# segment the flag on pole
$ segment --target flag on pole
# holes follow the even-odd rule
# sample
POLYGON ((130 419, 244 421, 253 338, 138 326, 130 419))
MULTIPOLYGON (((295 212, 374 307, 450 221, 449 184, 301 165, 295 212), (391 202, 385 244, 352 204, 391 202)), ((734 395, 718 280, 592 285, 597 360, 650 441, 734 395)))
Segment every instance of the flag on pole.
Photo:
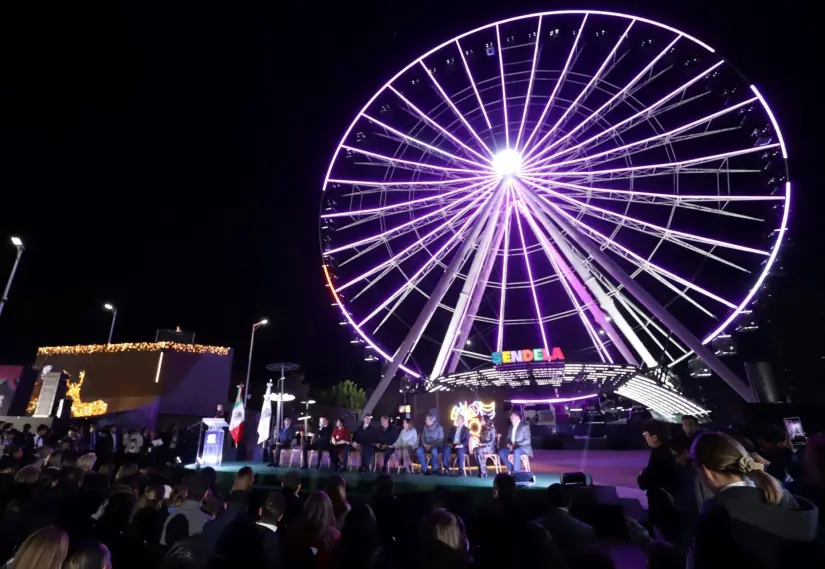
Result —
POLYGON ((270 398, 271 392, 272 382, 267 383, 267 387, 263 405, 257 430, 258 436, 258 440, 257 444, 261 444, 270 438, 271 420, 272 411, 270 398))
POLYGON ((229 427, 230 434, 237 448, 237 446, 242 436, 245 417, 245 413, 243 403, 241 397, 241 392, 242 388, 239 384, 238 388, 237 397, 234 406, 229 427))

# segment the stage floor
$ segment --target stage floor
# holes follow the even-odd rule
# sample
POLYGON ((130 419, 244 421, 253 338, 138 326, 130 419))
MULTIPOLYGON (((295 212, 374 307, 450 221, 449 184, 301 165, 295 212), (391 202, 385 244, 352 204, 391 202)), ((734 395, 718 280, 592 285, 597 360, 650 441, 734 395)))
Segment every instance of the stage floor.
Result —
MULTIPOLYGON (((636 479, 640 471, 646 466, 649 454, 647 450, 614 451, 608 450, 537 450, 531 462, 531 468, 536 477, 535 489, 545 489, 551 484, 560 482, 561 474, 569 472, 582 472, 589 476, 595 485, 616 486, 619 497, 637 499, 644 505, 644 493, 637 489, 636 479)), ((458 490, 491 487, 493 470, 489 470, 490 476, 485 479, 475 477, 476 469, 470 471, 471 475, 464 478, 441 476, 422 476, 418 474, 395 473, 395 468, 391 470, 398 492, 420 490, 440 486, 458 490)), ((243 466, 251 466, 256 473, 256 485, 263 487, 273 487, 278 485, 282 475, 296 467, 273 468, 259 462, 230 462, 217 467, 217 471, 224 474, 220 479, 227 480, 243 466)), ((314 469, 301 470, 305 488, 310 491, 321 486, 330 473, 329 468, 318 471, 314 469)), ((354 469, 343 474, 351 489, 364 485, 363 491, 370 487, 377 474, 373 473, 360 474, 354 469)), ((194 464, 186 467, 194 469, 194 464)))

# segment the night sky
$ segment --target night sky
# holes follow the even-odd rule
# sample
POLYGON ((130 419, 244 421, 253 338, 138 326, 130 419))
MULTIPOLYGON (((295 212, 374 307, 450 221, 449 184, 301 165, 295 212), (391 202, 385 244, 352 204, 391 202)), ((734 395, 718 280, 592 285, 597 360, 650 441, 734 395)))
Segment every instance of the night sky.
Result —
POLYGON ((362 362, 363 351, 353 348, 323 285, 318 234, 319 189, 335 144, 364 101, 394 72, 420 53, 458 33, 493 20, 542 8, 604 8, 635 13, 679 27, 715 47, 761 89, 776 111, 788 145, 796 193, 790 235, 793 245, 782 258, 787 276, 770 291, 781 317, 774 324, 788 346, 777 347, 790 374, 808 375, 821 366, 823 350, 809 332, 825 322, 820 290, 824 272, 818 258, 823 197, 821 179, 814 175, 821 91, 815 71, 821 64, 821 37, 813 28, 813 17, 798 10, 761 11, 749 2, 684 2, 676 9, 659 2, 599 2, 567 4, 542 2, 299 2, 277 3, 130 2, 57 4, 48 11, 28 3, 0 8, 0 38, 3 64, 0 85, 0 283, 4 284, 15 255, 7 236, 19 235, 28 246, 0 323, 0 364, 32 362, 38 345, 105 343, 111 317, 101 306, 110 301, 119 309, 114 341, 150 341, 156 329, 179 326, 196 333, 198 343, 234 346, 236 369, 245 370, 251 324, 265 316, 271 324, 257 333, 252 379, 265 380, 264 364, 282 360, 299 362, 311 384, 320 387, 348 376, 368 386, 378 382, 379 366, 362 362))

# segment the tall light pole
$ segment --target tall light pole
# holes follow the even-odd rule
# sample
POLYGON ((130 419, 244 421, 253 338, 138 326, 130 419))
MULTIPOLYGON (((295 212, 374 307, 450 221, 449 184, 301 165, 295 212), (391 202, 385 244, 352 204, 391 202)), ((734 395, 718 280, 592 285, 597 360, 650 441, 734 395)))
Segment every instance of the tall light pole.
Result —
POLYGON ((285 373, 288 371, 294 371, 300 368, 298 365, 293 363, 281 362, 283 363, 267 364, 266 369, 271 372, 275 372, 280 371, 279 385, 279 398, 277 410, 277 427, 278 429, 282 428, 283 416, 284 391, 285 373))
POLYGON ((8 295, 17 269, 21 258, 25 248, 21 239, 12 235, 11 240, 12 244, 17 248, 17 255, 8 280, 1 299, 0 300, 0 314, 2 314, 3 309, 8 299, 8 295))
POLYGON ((269 320, 264 319, 252 325, 249 355, 244 394, 244 409, 246 409, 249 398, 248 392, 251 370, 255 333, 258 328, 267 324, 269 320))
POLYGON ((117 308, 110 303, 105 303, 104 306, 105 309, 112 312, 112 317, 108 339, 107 344, 112 345, 113 333, 115 325, 117 313, 117 308))

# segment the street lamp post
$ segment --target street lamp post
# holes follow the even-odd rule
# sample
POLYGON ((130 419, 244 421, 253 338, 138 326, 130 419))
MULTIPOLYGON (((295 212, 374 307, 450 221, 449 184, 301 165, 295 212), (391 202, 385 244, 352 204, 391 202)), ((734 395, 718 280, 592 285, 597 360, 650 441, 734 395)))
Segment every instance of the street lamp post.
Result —
POLYGON ((108 345, 112 345, 113 333, 116 321, 117 311, 116 307, 110 303, 107 303, 103 305, 105 309, 112 312, 112 317, 108 339, 108 345))
POLYGON ((264 319, 252 325, 249 355, 248 362, 244 393, 244 409, 245 411, 249 400, 249 385, 251 370, 255 333, 258 328, 268 323, 268 319, 264 319))
POLYGON ((21 239, 13 236, 11 239, 12 244, 17 248, 17 255, 8 280, 1 299, 0 300, 0 316, 8 299, 8 297, 13 280, 21 258, 25 248, 21 239))
POLYGON ((284 390, 285 372, 298 370, 299 368, 298 364, 284 362, 280 363, 270 364, 266 366, 266 369, 271 372, 280 371, 279 386, 279 397, 277 411, 277 429, 281 429, 283 420, 282 414, 284 398, 284 390))

